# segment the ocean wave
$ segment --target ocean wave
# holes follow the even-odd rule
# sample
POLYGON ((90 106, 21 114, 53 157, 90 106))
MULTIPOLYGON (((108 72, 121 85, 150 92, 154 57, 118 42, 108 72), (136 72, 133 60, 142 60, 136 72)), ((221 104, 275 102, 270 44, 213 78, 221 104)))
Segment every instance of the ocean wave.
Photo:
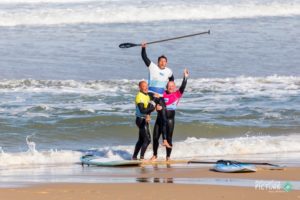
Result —
MULTIPOLYGON (((172 158, 177 159, 189 158, 206 157, 214 157, 219 156, 224 157, 228 156, 233 157, 238 157, 246 155, 251 155, 266 154, 276 154, 283 157, 289 155, 284 155, 291 153, 291 154, 296 152, 300 153, 300 135, 290 135, 288 136, 259 136, 247 137, 215 139, 199 138, 192 137, 187 139, 183 141, 173 143, 172 158)), ((114 147, 110 147, 100 148, 96 151, 96 155, 114 159, 119 158, 119 159, 123 158, 128 159, 125 155, 133 153, 133 146, 116 146, 114 147)), ((158 151, 159 158, 164 160, 165 156, 165 148, 161 146, 158 151)), ((152 157, 152 151, 150 148, 146 153, 146 157, 152 157)))
MULTIPOLYGON (((300 137, 298 133, 294 135, 278 136, 260 136, 219 139, 196 138, 192 137, 182 141, 175 142, 173 145, 172 158, 175 159, 189 159, 205 157, 208 158, 213 158, 217 157, 222 158, 230 158, 239 159, 246 157, 253 160, 266 159, 266 155, 269 161, 273 159, 276 161, 292 159, 296 159, 292 156, 295 154, 299 155, 300 151, 300 137)), ((1 150, 0 155, 0 167, 15 165, 25 165, 29 166, 33 165, 54 164, 72 164, 80 162, 80 157, 86 153, 97 155, 97 156, 114 160, 119 159, 130 159, 134 149, 134 145, 121 146, 108 146, 95 149, 77 151, 65 150, 56 151, 58 150, 41 151, 33 150, 32 147, 27 152, 11 153, 1 150)), ((165 149, 161 146, 158 151, 159 159, 165 159, 165 149)), ((150 158, 153 154, 150 146, 146 153, 145 157, 150 158)))
MULTIPOLYGON (((240 93, 252 93, 254 96, 260 94, 264 95, 269 94, 279 95, 290 94, 298 94, 300 91, 300 77, 290 76, 282 76, 272 75, 274 76, 258 77, 247 77, 243 76, 230 78, 209 78, 189 79, 187 90, 192 93, 199 92, 207 93, 212 92, 231 92, 229 91, 240 93)), ((126 79, 118 80, 104 80, 86 81, 64 80, 45 80, 23 79, 18 80, 0 80, 0 91, 3 92, 55 92, 70 92, 74 93, 97 92, 108 92, 112 93, 125 92, 129 93, 137 90, 138 89, 137 85, 140 80, 130 80, 126 79)), ((177 85, 181 84, 181 80, 176 80, 177 85)))
POLYGON ((52 149, 48 151, 39 151, 35 149, 35 142, 31 141, 30 136, 27 136, 26 141, 26 142, 28 146, 28 151, 15 153, 5 152, 0 146, 0 167, 11 166, 19 166, 17 165, 26 166, 38 165, 53 164, 71 164, 77 162, 79 162, 79 159, 82 154, 82 153, 74 151, 66 150, 54 150, 52 149))
MULTIPOLYGON (((189 79, 184 95, 178 107, 176 118, 179 122, 202 122, 230 126, 287 127, 298 127, 300 112, 299 108, 300 96, 300 77, 284 76, 278 76, 277 75, 264 77, 209 78, 189 79)), ((109 80, 87 81, 63 80, 36 80, 27 79, 23 80, 4 80, 0 81, 0 88, 2 104, 0 106, 1 117, 8 119, 18 119, 20 116, 25 121, 33 119, 46 120, 50 118, 55 121, 63 119, 78 120, 82 118, 91 118, 101 116, 110 116, 117 117, 121 116, 131 119, 134 114, 134 97, 138 90, 138 80, 109 80)), ((176 84, 180 86, 181 80, 176 80, 176 84)))
POLYGON ((98 0, 0 0, 0 4, 24 4, 41 3, 77 3, 82 2, 80 3, 87 2, 95 2, 98 0))
POLYGON ((30 152, 10 153, 8 153, 4 152, 0 153, 0 163, 1 161, 0 167, 15 165, 34 165, 55 164, 71 164, 77 162, 79 162, 79 159, 82 154, 80 152, 68 151, 60 150, 62 151, 50 150, 46 152, 33 152, 35 153, 30 152))
POLYGON ((86 81, 86 82, 71 80, 44 80, 24 79, 19 80, 4 80, 0 81, 0 91, 5 92, 20 92, 18 91, 27 92, 46 92, 61 93, 59 92, 66 93, 86 93, 98 91, 101 92, 110 92, 108 93, 117 92, 115 93, 124 91, 128 92, 135 87, 137 90, 137 84, 133 85, 134 82, 138 83, 138 80, 125 80, 127 79, 119 80, 103 81, 99 80, 95 81, 86 81))
POLYGON ((197 2, 178 3, 174 2, 165 3, 161 2, 152 3, 138 2, 134 4, 129 1, 126 5, 120 1, 109 2, 101 1, 90 1, 86 2, 78 0, 65 0, 61 2, 54 0, 27 0, 23 6, 14 6, 21 1, 15 0, 9 4, 5 1, 2 1, 2 4, 7 3, 9 7, 0 8, 0 26, 35 25, 51 25, 68 24, 91 23, 101 24, 114 23, 140 23, 157 21, 176 20, 195 20, 218 19, 245 18, 288 16, 296 16, 300 15, 300 4, 296 2, 273 2, 264 4, 255 2, 236 3, 228 4, 216 4, 212 3, 201 4, 197 2), (26 6, 30 3, 46 3, 42 6, 33 4, 26 6), (50 3, 57 3, 55 4, 48 4, 50 3))
POLYGON ((292 152, 299 152, 300 150, 299 144, 300 140, 299 135, 291 135, 289 136, 262 136, 244 137, 224 139, 217 139, 189 138, 182 142, 178 142, 178 150, 174 149, 174 154, 180 156, 180 149, 185 149, 185 154, 193 156, 198 156, 202 155, 211 156, 234 155, 256 154, 277 153, 281 154, 292 152))

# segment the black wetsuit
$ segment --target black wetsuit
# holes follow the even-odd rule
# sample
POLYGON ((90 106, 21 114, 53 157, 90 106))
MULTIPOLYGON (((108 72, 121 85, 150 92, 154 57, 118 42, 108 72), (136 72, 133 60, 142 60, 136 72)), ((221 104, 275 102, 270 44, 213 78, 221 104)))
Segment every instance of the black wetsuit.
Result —
MULTIPOLYGON (((162 134, 163 140, 167 139, 167 127, 168 127, 167 123, 166 108, 165 103, 163 97, 159 98, 155 98, 153 93, 149 92, 149 96, 151 96, 155 102, 155 103, 160 105, 162 108, 163 109, 157 112, 158 113, 155 124, 153 134, 153 146, 154 156, 158 155, 157 154, 157 150, 159 145, 159 138, 162 132, 162 134)), ((151 63, 150 59, 147 56, 146 52, 146 48, 143 47, 141 53, 142 58, 147 67, 149 67, 151 63)), ((169 81, 174 81, 174 76, 172 75, 169 79, 169 81)))
MULTIPOLYGON (((134 153, 132 157, 132 159, 137 159, 137 156, 140 150, 141 150, 140 155, 140 159, 144 159, 144 155, 149 144, 150 144, 151 140, 149 125, 146 121, 144 117, 138 117, 137 115, 136 120, 136 124, 139 129, 139 137, 135 147, 134 153)), ((138 103, 140 104, 137 104, 139 111, 143 114, 148 115, 156 108, 150 103, 149 103, 147 108, 144 108, 144 104, 142 103, 138 103)))
MULTIPOLYGON (((167 123, 167 140, 170 146, 174 146, 172 144, 172 140, 173 134, 175 123, 175 110, 170 110, 166 109, 167 123)), ((184 77, 181 85, 179 89, 179 91, 182 95, 183 94, 187 83, 187 78, 184 77)), ((172 148, 166 148, 166 157, 169 158, 171 154, 172 150, 172 148)), ((157 148, 155 152, 157 155, 157 148)), ((170 94, 167 91, 165 92, 168 94, 170 94)), ((158 137, 159 139, 159 136, 155 136, 158 137)))

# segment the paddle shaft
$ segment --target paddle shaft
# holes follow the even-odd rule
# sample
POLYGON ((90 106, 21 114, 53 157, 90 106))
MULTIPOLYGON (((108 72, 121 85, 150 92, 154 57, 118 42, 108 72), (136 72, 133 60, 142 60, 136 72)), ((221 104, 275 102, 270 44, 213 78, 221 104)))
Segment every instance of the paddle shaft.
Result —
POLYGON ((160 40, 149 42, 146 44, 153 44, 163 42, 174 40, 180 39, 184 38, 191 37, 204 34, 210 34, 210 29, 209 31, 198 33, 186 35, 172 38, 160 40))
MULTIPOLYGON (((272 164, 268 163, 264 163, 250 162, 238 162, 234 161, 237 163, 242 164, 246 164, 261 165, 267 165, 277 167, 279 167, 279 165, 272 164)), ((215 164, 218 162, 216 161, 217 162, 209 161, 190 161, 187 163, 191 164, 189 163, 200 164, 215 164)))
POLYGON ((277 167, 281 167, 279 165, 268 163, 263 163, 249 162, 240 162, 243 164, 247 164, 260 165, 267 165, 277 167))
MULTIPOLYGON (((203 32, 192 34, 182 36, 171 38, 160 40, 149 42, 145 44, 152 44, 164 42, 174 40, 190 37, 204 34, 210 34, 210 30, 209 30, 205 32, 203 32)), ((118 46, 121 48, 129 48, 137 46, 141 46, 142 44, 127 43, 123 43, 118 46)))
POLYGON ((218 161, 213 162, 215 161, 188 161, 188 164, 192 164, 190 163, 197 164, 216 164, 217 162, 218 161))

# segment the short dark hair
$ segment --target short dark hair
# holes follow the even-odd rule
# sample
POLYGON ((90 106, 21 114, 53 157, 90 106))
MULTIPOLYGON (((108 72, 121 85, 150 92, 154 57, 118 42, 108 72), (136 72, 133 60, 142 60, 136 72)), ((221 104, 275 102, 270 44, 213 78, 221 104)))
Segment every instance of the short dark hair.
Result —
POLYGON ((162 55, 158 57, 158 61, 159 63, 160 59, 165 59, 167 62, 167 57, 164 55, 162 55))

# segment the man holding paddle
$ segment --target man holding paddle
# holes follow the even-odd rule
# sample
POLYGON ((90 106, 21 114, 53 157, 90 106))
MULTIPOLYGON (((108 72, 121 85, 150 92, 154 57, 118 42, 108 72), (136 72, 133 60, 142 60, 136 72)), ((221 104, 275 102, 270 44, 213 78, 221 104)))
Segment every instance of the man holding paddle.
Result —
POLYGON ((167 140, 167 127, 166 106, 163 97, 162 98, 166 86, 169 81, 174 81, 174 77, 171 69, 167 68, 167 57, 163 55, 158 58, 158 64, 151 62, 146 53, 146 43, 142 43, 142 50, 141 54, 144 61, 149 70, 149 81, 148 79, 149 87, 149 95, 154 97, 155 103, 161 106, 162 108, 158 113, 154 128, 153 135, 153 149, 154 153, 152 159, 150 160, 155 161, 157 157, 157 151, 159 144, 159 140, 161 133, 163 138, 163 145, 168 148, 172 148, 167 140), (155 99, 154 94, 158 94, 160 97, 155 99))
MULTIPOLYGON (((129 48, 137 46, 142 46, 142 57, 145 63, 149 70, 149 95, 153 97, 158 94, 161 97, 155 97, 154 100, 156 104, 156 110, 159 110, 155 124, 153 135, 153 145, 154 155, 150 160, 155 161, 157 157, 156 153, 159 145, 159 139, 161 133, 163 137, 163 144, 167 149, 171 149, 173 147, 169 143, 167 139, 167 118, 166 105, 163 96, 164 91, 166 86, 169 81, 174 81, 174 77, 171 69, 167 68, 167 58, 163 55, 158 58, 158 63, 157 65, 150 61, 146 53, 146 44, 152 44, 159 43, 169 41, 201 35, 206 34, 210 34, 210 29, 209 31, 186 35, 165 39, 140 44, 130 43, 123 43, 119 45, 119 48, 129 48)), ((188 75, 187 71, 184 73, 188 75)))

